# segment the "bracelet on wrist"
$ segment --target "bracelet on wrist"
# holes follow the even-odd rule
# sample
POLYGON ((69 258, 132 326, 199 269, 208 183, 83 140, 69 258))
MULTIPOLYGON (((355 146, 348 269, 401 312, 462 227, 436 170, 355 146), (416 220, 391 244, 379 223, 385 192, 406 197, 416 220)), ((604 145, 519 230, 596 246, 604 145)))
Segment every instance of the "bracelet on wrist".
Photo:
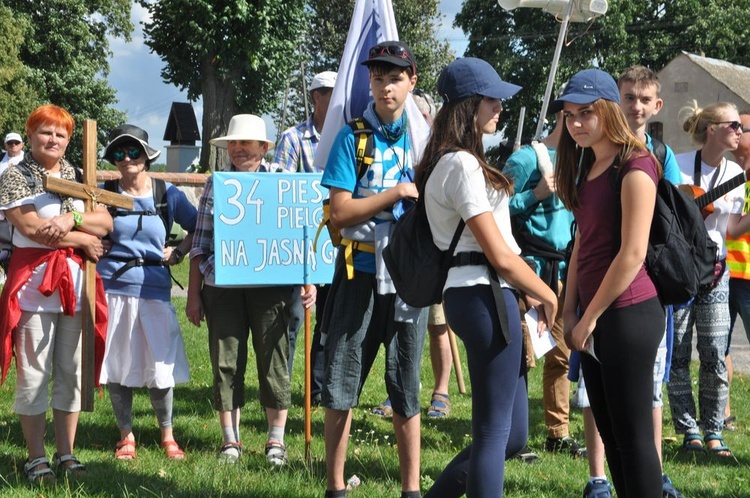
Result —
POLYGON ((83 217, 81 212, 76 211, 72 211, 74 223, 74 227, 80 227, 83 223, 83 217))

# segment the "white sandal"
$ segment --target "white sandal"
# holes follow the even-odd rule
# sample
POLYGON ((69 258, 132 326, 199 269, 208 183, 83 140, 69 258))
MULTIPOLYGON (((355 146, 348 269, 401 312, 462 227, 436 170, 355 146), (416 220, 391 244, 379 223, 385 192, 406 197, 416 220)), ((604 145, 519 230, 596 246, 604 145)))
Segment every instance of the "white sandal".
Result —
POLYGON ((29 461, 28 458, 24 466, 24 474, 30 483, 51 483, 55 482, 56 478, 54 473, 47 458, 43 456, 29 461), (39 469, 35 469, 40 465, 45 465, 46 467, 39 469))

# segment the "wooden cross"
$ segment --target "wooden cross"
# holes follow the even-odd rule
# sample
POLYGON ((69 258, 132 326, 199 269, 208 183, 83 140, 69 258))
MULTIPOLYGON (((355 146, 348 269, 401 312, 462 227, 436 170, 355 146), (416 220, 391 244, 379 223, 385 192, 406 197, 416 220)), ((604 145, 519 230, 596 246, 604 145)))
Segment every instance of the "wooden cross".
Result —
MULTIPOLYGON (((92 120, 85 120, 83 124, 83 183, 72 182, 44 175, 44 187, 46 191, 53 192, 84 200, 86 212, 93 211, 99 203, 132 210, 134 203, 132 198, 97 188, 96 183, 97 151, 96 122, 92 120)), ((94 377, 95 365, 94 346, 95 330, 96 272, 96 263, 85 258, 84 273, 82 313, 82 352, 81 407, 83 411, 93 411, 94 398, 93 397, 96 381, 94 377)))

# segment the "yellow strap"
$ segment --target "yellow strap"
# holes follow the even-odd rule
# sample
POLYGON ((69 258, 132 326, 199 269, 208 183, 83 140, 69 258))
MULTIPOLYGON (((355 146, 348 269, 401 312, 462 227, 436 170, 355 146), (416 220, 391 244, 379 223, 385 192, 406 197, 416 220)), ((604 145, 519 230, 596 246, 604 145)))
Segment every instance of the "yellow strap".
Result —
POLYGON ((313 244, 313 249, 314 253, 317 253, 317 242, 320 234, 322 230, 328 222, 330 218, 330 209, 328 204, 323 204, 323 216, 321 221, 318 226, 314 239, 313 244))
POLYGON ((374 245, 348 239, 342 237, 342 244, 345 248, 344 254, 348 280, 352 280, 354 278, 354 274, 353 251, 356 250, 365 252, 375 254, 375 247, 374 245))
MULTIPOLYGON (((358 177, 359 175, 359 165, 363 164, 368 167, 373 163, 375 157, 368 156, 366 155, 367 149, 368 133, 360 132, 356 133, 357 137, 356 144, 356 158, 358 166, 358 177)), ((355 122, 355 127, 359 130, 365 130, 365 125, 363 119, 357 119, 355 122)))

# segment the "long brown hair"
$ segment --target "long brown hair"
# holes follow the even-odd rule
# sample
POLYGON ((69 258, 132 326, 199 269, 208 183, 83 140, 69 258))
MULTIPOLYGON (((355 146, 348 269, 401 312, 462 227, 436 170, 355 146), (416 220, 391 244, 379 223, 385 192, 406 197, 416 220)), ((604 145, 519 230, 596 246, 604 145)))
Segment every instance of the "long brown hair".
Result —
MULTIPOLYGON (((580 149, 565 126, 563 130, 557 150, 555 177, 558 196, 569 211, 578 207, 579 203, 578 194, 578 180, 588 174, 596 159, 593 150, 589 148, 580 149)), ((646 145, 632 132, 620 107, 617 103, 603 99, 598 99, 590 105, 600 120, 605 138, 616 145, 620 146, 619 155, 621 162, 625 162, 635 153, 651 154, 646 145)), ((662 176, 661 164, 654 158, 657 164, 658 176, 662 176)))
POLYGON ((460 100, 445 103, 438 112, 433 123, 430 137, 421 160, 415 170, 415 182, 420 192, 423 192, 426 182, 440 158, 447 153, 457 151, 465 151, 476 157, 486 180, 494 189, 505 190, 510 194, 512 190, 512 182, 498 170, 489 165, 485 158, 482 134, 476 125, 476 117, 478 109, 483 98, 480 94, 460 100))

